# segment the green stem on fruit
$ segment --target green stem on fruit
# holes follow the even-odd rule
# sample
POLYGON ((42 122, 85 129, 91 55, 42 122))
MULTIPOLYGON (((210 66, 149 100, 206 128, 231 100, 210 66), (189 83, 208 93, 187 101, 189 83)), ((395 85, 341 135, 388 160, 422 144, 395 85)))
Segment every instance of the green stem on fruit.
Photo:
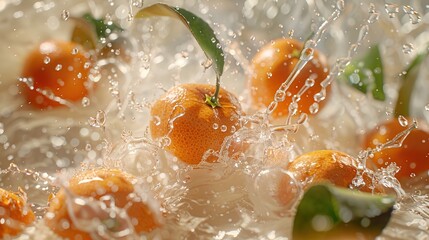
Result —
POLYGON ((421 64, 427 55, 427 51, 426 53, 422 53, 416 56, 416 57, 407 69, 405 74, 403 76, 403 81, 402 85, 399 90, 397 100, 394 111, 395 117, 402 116, 407 117, 410 115, 410 111, 409 107, 415 83, 418 77, 419 68, 421 64))
POLYGON ((221 107, 221 105, 219 101, 220 83, 220 76, 216 76, 216 87, 215 92, 212 96, 206 95, 206 97, 205 102, 212 107, 212 108, 221 107))

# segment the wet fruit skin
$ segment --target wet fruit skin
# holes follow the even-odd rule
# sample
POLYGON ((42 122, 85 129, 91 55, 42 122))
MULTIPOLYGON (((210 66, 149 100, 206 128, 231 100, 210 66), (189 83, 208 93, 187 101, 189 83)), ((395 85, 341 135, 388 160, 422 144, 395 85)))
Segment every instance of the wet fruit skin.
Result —
POLYGON ((50 40, 41 43, 32 51, 28 55, 24 63, 21 77, 26 78, 32 78, 34 89, 31 89, 26 83, 20 83, 21 91, 28 103, 33 106, 42 109, 53 107, 62 106, 59 102, 52 100, 35 90, 38 89, 52 92, 54 95, 71 102, 78 101, 87 96, 90 85, 89 76, 92 62, 88 53, 78 44, 71 42, 55 40, 50 40))
MULTIPOLYGON (((225 138, 240 128, 239 116, 243 114, 237 98, 231 93, 221 88, 219 100, 221 107, 213 108, 205 103, 206 95, 212 96, 215 90, 215 86, 204 84, 182 84, 172 88, 152 105, 151 112, 150 132, 153 139, 160 139, 166 136, 172 141, 164 148, 184 162, 191 164, 196 164, 200 163, 206 151, 210 149, 215 151, 219 151, 225 138), (170 123, 173 122, 173 127, 170 131, 170 123)), ((211 156, 206 160, 211 162, 216 160, 215 156, 211 156)))
MULTIPOLYGON (((300 53, 303 48, 303 44, 297 40, 293 39, 277 39, 261 48, 252 60, 251 67, 252 74, 250 78, 249 86, 251 91, 251 99, 254 106, 259 109, 264 109, 273 101, 276 92, 280 86, 289 76, 299 60, 300 53)), ((329 74, 326 58, 316 50, 312 58, 301 71, 287 91, 292 94, 286 96, 285 100, 279 104, 273 114, 274 117, 288 116, 288 109, 294 95, 304 86, 307 79, 311 76, 315 76, 315 84, 302 95, 301 99, 298 103, 298 112, 310 113, 309 107, 314 103, 314 95, 322 90, 320 84, 329 74)), ((319 102, 319 110, 325 105, 326 100, 319 102)), ((328 94, 331 87, 326 88, 328 94)))
MULTIPOLYGON (((404 141, 401 147, 385 149, 379 152, 375 153, 373 158, 368 159, 368 166, 377 168, 386 167, 393 162, 401 168, 395 176, 402 181, 410 178, 414 174, 418 174, 429 170, 429 131, 423 126, 420 127, 411 131, 404 141)), ((363 149, 371 148, 375 148, 377 145, 385 143, 390 140, 391 140, 398 134, 406 129, 406 127, 401 126, 397 119, 392 119, 381 123, 373 129, 366 133, 363 140, 363 149)))
POLYGON ((7 236, 14 236, 20 233, 25 225, 29 225, 35 220, 35 216, 31 208, 26 204, 26 200, 22 197, 17 194, 8 191, 0 188, 0 238, 2 239, 7 236))
MULTIPOLYGON (((310 185, 328 182, 340 187, 348 188, 352 183, 352 181, 356 175, 357 171, 357 163, 352 157, 345 153, 333 150, 318 150, 311 152, 299 156, 289 164, 286 168, 295 178, 298 182, 302 183, 305 191, 310 185)), ((288 178, 280 180, 279 189, 279 199, 281 203, 287 204, 294 198, 291 195, 292 190, 288 186, 288 178)), ((364 173, 363 177, 365 185, 358 190, 366 192, 372 192, 371 186, 372 182, 371 178, 364 173)), ((380 193, 385 192, 381 186, 376 186, 373 192, 380 193)))
MULTIPOLYGON (((130 194, 134 194, 134 187, 133 183, 135 177, 117 169, 98 169, 96 170, 88 170, 80 173, 70 179, 68 189, 72 193, 77 196, 88 197, 98 200, 102 197, 107 196, 113 197, 115 206, 121 208, 125 208, 129 218, 131 219, 135 232, 138 234, 149 232, 161 225, 149 207, 143 201, 134 201, 130 199, 130 194)), ((61 189, 55 197, 50 201, 50 205, 47 213, 44 218, 46 225, 58 235, 64 238, 75 239, 91 239, 90 234, 79 229, 74 225, 67 207, 68 198, 66 196, 65 190, 61 189), (64 228, 62 222, 67 221, 70 225, 68 228, 64 228)), ((77 212, 74 214, 86 214, 77 212)))

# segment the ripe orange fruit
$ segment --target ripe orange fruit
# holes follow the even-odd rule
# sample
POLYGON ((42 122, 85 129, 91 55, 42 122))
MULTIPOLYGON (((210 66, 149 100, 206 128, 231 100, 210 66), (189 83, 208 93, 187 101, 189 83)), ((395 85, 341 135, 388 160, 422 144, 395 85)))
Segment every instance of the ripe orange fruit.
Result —
MULTIPOLYGON (((116 207, 125 209, 134 227, 135 232, 138 234, 151 231, 159 226, 159 222, 154 214, 145 202, 130 197, 135 194, 134 187, 135 177, 120 170, 116 169, 98 169, 81 172, 69 180, 68 191, 77 197, 84 197, 104 201, 99 199, 106 196, 112 197, 116 207)), ((65 189, 61 189, 55 197, 51 200, 48 212, 45 217, 45 223, 50 228, 58 235, 65 238, 74 239, 91 239, 90 234, 76 227, 71 218, 68 205, 72 199, 68 198, 65 189)), ((82 206, 73 212, 75 215, 84 216, 85 219, 99 218, 103 220, 113 220, 113 226, 104 225, 112 232, 121 227, 121 223, 112 218, 104 212, 99 212, 102 216, 97 215, 97 211, 82 206)))
POLYGON ((19 234, 24 226, 31 224, 35 220, 35 216, 32 210, 26 203, 26 199, 19 195, 5 190, 0 188, 0 238, 8 236, 13 236, 19 234))
MULTIPOLYGON (((261 48, 254 57, 251 64, 252 75, 250 77, 250 86, 252 103, 258 108, 263 108, 268 107, 273 100, 276 92, 282 84, 289 76, 299 60, 301 50, 303 49, 303 43, 293 39, 277 39, 261 48)), ((314 103, 314 95, 322 90, 320 84, 329 74, 327 62, 325 57, 317 51, 314 51, 313 58, 305 66, 287 91, 291 94, 286 96, 285 100, 279 104, 273 114, 274 117, 288 116, 289 106, 292 101, 292 96, 296 95, 300 89, 304 86, 307 79, 312 75, 315 80, 315 84, 302 95, 301 99, 298 103, 298 112, 310 113, 309 107, 314 103)), ((323 107, 326 101, 319 102, 319 109, 323 107)), ((325 90, 330 91, 329 87, 325 90)))
POLYGON ((88 90, 90 86, 89 76, 92 62, 88 53, 78 44, 71 42, 52 40, 43 42, 27 56, 23 66, 22 75, 23 78, 31 78, 33 87, 23 83, 20 84, 21 90, 29 104, 42 109, 59 106, 62 105, 58 102, 50 99, 40 91, 47 91, 48 95, 51 93, 60 98, 69 101, 78 101, 88 95, 88 90))
MULTIPOLYGON (((311 185, 325 182, 329 182, 339 187, 349 188, 357 173, 357 161, 347 154, 342 152, 331 150, 319 150, 304 154, 298 157, 289 164, 286 169, 293 174, 296 180, 302 183, 305 191, 311 185)), ((281 203, 287 204, 294 197, 290 195, 291 191, 289 185, 289 179, 284 179, 280 180, 279 193, 279 199, 281 203)), ((360 190, 366 192, 372 192, 371 185, 372 187, 372 180, 368 175, 364 174, 363 177, 365 184, 360 190)), ((378 193, 384 192, 383 187, 376 185, 374 191, 378 193)))
MULTIPOLYGON (((409 178, 413 174, 417 174, 429 170, 429 132, 424 127, 422 128, 412 130, 403 142, 402 147, 385 149, 379 152, 375 153, 373 158, 368 159, 369 167, 373 167, 374 165, 379 168, 388 166, 389 164, 394 162, 400 169, 396 176, 398 179, 403 180, 409 178)), ((406 129, 406 127, 401 126, 397 119, 391 119, 380 124, 365 134, 363 142, 363 148, 373 148, 388 141, 393 139, 398 134, 406 129)))
MULTIPOLYGON (((211 96, 215 90, 215 86, 204 84, 182 84, 172 88, 152 105, 151 112, 150 132, 153 139, 159 139, 163 137, 169 137, 170 142, 165 148, 182 161, 191 164, 199 164, 207 150, 219 151, 224 139, 240 128, 240 124, 239 119, 242 114, 240 105, 237 98, 231 93, 221 88, 219 93, 219 99, 220 107, 213 108, 205 102, 206 95, 211 96)), ((210 156, 207 160, 212 161, 216 160, 214 156, 210 156)))

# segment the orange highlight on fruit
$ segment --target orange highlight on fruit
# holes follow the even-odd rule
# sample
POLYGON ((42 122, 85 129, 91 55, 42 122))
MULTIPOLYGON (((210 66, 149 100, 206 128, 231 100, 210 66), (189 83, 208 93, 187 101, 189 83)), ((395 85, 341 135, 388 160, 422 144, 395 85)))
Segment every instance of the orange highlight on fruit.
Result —
MULTIPOLYGON (((293 174, 296 180, 302 183, 305 191, 310 185, 326 182, 331 183, 339 187, 343 187, 347 188, 351 186, 353 180, 357 173, 357 161, 347 154, 339 151, 329 150, 319 150, 304 154, 298 157, 289 164, 286 169, 293 174)), ((289 186, 289 179, 285 178, 280 181, 279 188, 279 199, 281 203, 288 204, 291 199, 295 199, 290 194, 292 191, 289 186)), ((374 191, 370 188, 373 184, 371 178, 364 173, 363 178, 365 185, 358 190, 368 192, 374 191)), ((384 191, 382 187, 376 184, 374 192, 379 193, 383 193, 384 191)))
MULTIPOLYGON (((261 109, 268 107, 270 103, 274 100, 275 94, 283 82, 285 82, 297 64, 299 59, 301 50, 303 50, 304 44, 294 39, 277 39, 261 48, 252 60, 251 67, 252 74, 250 77, 250 85, 252 103, 256 108, 261 109)), ((279 103, 273 114, 274 117, 278 117, 287 116, 289 112, 289 106, 292 101, 292 96, 296 95, 305 84, 308 78, 313 77, 315 81, 314 86, 310 88, 302 95, 298 105, 298 112, 306 113, 310 113, 310 107, 314 102, 314 95, 320 92, 322 88, 320 84, 329 74, 328 66, 325 57, 316 50, 313 52, 313 58, 309 61, 297 76, 292 84, 287 91, 291 95, 287 95, 284 101, 279 103)), ((319 110, 323 107, 326 101, 321 101, 319 104, 319 110)), ((326 88, 328 94, 330 87, 326 88)))
POLYGON ((0 238, 2 239, 7 236, 14 236, 20 233, 25 226, 31 224, 35 220, 35 216, 31 208, 26 204, 26 199, 18 194, 10 192, 1 188, 0 189, 0 238))
MULTIPOLYGON (((421 128, 412 130, 403 142, 401 147, 397 148, 388 148, 374 154, 373 158, 368 159, 368 166, 380 168, 385 167, 394 162, 400 169, 396 176, 398 179, 403 180, 410 178, 414 174, 418 174, 429 170, 429 132, 425 126, 420 126, 421 128)), ((365 134, 363 142, 363 148, 375 148, 378 144, 383 144, 392 139, 398 134, 407 128, 402 126, 397 119, 391 119, 380 124, 365 134)))
MULTIPOLYGON (((116 169, 99 169, 95 170, 88 170, 80 173, 70 179, 67 191, 77 197, 83 197, 103 201, 106 196, 110 196, 114 201, 116 207, 124 209, 134 228, 135 233, 139 234, 149 232, 160 226, 158 219, 150 207, 141 198, 131 198, 135 193, 134 182, 135 184, 135 177, 120 170, 116 169)), ((84 231, 75 226, 68 208, 72 200, 63 187, 54 198, 50 202, 49 210, 44 219, 47 226, 51 229, 58 235, 65 238, 74 239, 92 239, 90 233, 84 231)), ((79 205, 75 204, 77 209, 73 209, 74 216, 80 216, 86 219, 93 219, 97 218, 106 220, 102 222, 108 230, 114 232, 120 228, 122 223, 111 217, 104 211, 96 211, 92 209, 84 202, 79 205), (108 220, 112 220, 109 224, 108 220), (96 214, 103 214, 101 216, 96 214)))
POLYGON ((81 46, 75 43, 55 40, 43 42, 35 49, 29 53, 25 61, 22 72, 22 78, 31 79, 29 84, 23 83, 20 84, 21 90, 27 102, 33 106, 43 109, 50 107, 55 107, 63 105, 57 101, 53 100, 40 92, 44 91, 48 95, 56 96, 70 102, 78 101, 89 94, 88 93, 92 83, 88 80, 92 64, 89 53, 84 50, 81 46))
MULTIPOLYGON (((219 93, 219 99, 220 107, 213 108, 205 102, 207 96, 212 96, 215 91, 215 86, 204 84, 182 84, 172 88, 152 105, 151 112, 150 132, 153 139, 170 139, 164 148, 184 162, 191 164, 199 164, 207 150, 219 151, 225 138, 231 135, 241 127, 239 119, 242 114, 240 105, 237 98, 231 93, 221 88, 219 93)), ((211 162, 216 160, 215 156, 211 156, 206 159, 211 162)))

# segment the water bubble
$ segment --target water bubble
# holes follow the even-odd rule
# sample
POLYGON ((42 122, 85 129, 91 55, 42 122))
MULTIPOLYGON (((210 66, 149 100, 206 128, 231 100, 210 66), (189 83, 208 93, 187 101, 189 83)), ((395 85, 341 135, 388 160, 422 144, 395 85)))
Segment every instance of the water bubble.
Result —
POLYGON ((401 126, 406 127, 408 125, 408 121, 407 118, 401 115, 398 117, 398 120, 401 126))
MULTIPOLYGON (((314 52, 314 48, 304 48, 300 56, 300 60, 305 61, 309 61, 313 58, 314 52)), ((306 41, 309 42, 311 41, 306 41)))
POLYGON ((326 97, 326 90, 325 88, 321 88, 323 89, 319 92, 315 94, 313 98, 316 103, 323 101, 326 97))
POLYGON ((30 89, 30 90, 34 90, 34 82, 32 78, 26 78, 20 77, 22 78, 18 78, 18 82, 19 81, 27 85, 30 89))
POLYGON ((67 10, 63 10, 61 14, 61 18, 65 21, 67 21, 68 20, 70 16, 70 12, 67 10))
POLYGON ((305 113, 301 113, 296 123, 298 124, 302 124, 306 122, 308 119, 308 115, 305 113))
POLYGON ((402 50, 404 53, 405 54, 410 54, 414 49, 414 47, 412 43, 405 43, 407 44, 403 44, 402 49, 402 50))
POLYGON ((4 124, 0 122, 0 134, 1 136, 4 132, 4 124))
POLYGON ((429 104, 426 104, 425 106, 425 110, 428 111, 429 111, 429 104))
POLYGON ((51 60, 50 57, 46 56, 43 61, 44 61, 45 64, 49 64, 51 60))
POLYGON ((87 97, 83 97, 81 103, 83 107, 88 107, 90 104, 90 99, 87 97))
POLYGON ((350 82, 353 84, 358 84, 360 82, 360 78, 359 74, 355 73, 352 73, 349 77, 350 82))
POLYGON ((398 5, 391 3, 386 3, 385 6, 386 13, 388 13, 389 17, 392 18, 396 17, 396 14, 399 13, 399 9, 398 5))
POLYGON ((296 115, 296 114, 298 110, 298 104, 296 102, 292 102, 289 106, 289 114, 292 115, 296 115))
POLYGON ((216 130, 219 128, 219 125, 216 123, 213 124, 213 129, 216 130))
POLYGON ((207 69, 211 67, 213 63, 213 61, 209 58, 207 58, 206 61, 205 61, 202 63, 200 64, 205 68, 203 69, 207 69))
POLYGON ((222 125, 220 130, 222 131, 220 132, 226 132, 227 130, 227 126, 226 125, 222 125))
POLYGON ((87 143, 89 144, 86 144, 85 149, 87 151, 91 151, 92 149, 92 148, 91 144, 87 143))

